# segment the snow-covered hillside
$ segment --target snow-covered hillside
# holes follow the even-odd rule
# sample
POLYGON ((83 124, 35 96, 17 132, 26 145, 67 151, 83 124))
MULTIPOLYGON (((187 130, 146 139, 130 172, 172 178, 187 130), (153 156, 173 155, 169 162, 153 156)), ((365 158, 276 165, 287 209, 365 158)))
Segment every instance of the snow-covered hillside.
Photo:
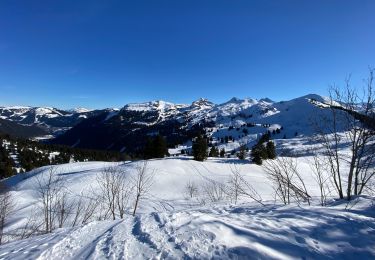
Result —
MULTIPOLYGON (((314 198, 310 207, 306 203, 284 206, 274 200, 274 190, 262 167, 243 161, 231 159, 210 159, 205 162, 197 162, 188 157, 175 157, 148 161, 149 172, 154 172, 154 182, 148 195, 141 200, 139 210, 134 218, 130 213, 134 202, 130 203, 124 219, 97 221, 94 217, 88 225, 70 227, 68 225, 49 234, 9 243, 0 246, 0 258, 5 259, 138 259, 253 259, 350 259, 354 257, 361 259, 373 259, 375 255, 375 204, 373 197, 361 197, 348 204, 344 201, 329 200, 329 207, 320 207, 314 198), (214 202, 205 196, 204 189, 213 183, 227 184, 234 171, 239 171, 254 189, 253 194, 258 197, 263 205, 248 197, 242 196, 236 205, 226 197, 214 202), (197 192, 192 199, 186 189, 188 183, 196 185, 197 192)), ((123 169, 127 177, 135 176, 138 162, 109 163, 99 162, 87 162, 85 163, 74 163, 56 166, 55 174, 63 179, 70 198, 75 198, 80 196, 89 197, 98 190, 97 177, 103 169, 111 165, 123 169)), ((12 189, 11 193, 17 202, 16 210, 9 221, 8 230, 22 229, 30 216, 38 216, 41 202, 38 198, 38 183, 48 176, 49 167, 34 170, 24 175, 17 175, 6 180, 6 184, 12 189)), ((310 195, 315 198, 319 192, 308 165, 309 157, 299 158, 299 167, 310 195)))

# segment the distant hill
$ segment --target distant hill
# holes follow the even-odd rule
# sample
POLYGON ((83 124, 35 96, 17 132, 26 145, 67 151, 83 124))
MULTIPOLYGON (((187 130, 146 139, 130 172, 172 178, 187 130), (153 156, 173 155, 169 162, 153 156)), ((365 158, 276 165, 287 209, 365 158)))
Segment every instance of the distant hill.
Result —
POLYGON ((11 120, 0 119, 0 133, 7 134, 13 137, 28 138, 46 135, 48 132, 44 129, 38 126, 33 125, 29 126, 25 125, 21 125, 15 122, 9 121, 11 120))

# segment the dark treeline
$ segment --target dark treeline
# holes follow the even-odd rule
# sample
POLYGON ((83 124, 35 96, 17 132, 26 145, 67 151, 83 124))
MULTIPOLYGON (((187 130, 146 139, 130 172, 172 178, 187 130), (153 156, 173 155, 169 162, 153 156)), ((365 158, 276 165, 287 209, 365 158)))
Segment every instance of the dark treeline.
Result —
POLYGON ((16 166, 10 157, 10 153, 17 154, 19 165, 19 167, 26 171, 29 171, 35 168, 47 165, 67 163, 71 161, 117 161, 132 160, 134 158, 126 154, 112 151, 104 151, 74 148, 61 145, 47 144, 20 138, 13 138, 8 135, 0 134, 0 178, 8 177, 16 173, 12 168, 16 166), (10 144, 7 150, 4 146, 3 148, 3 140, 7 140, 10 144), (54 156, 49 156, 54 152, 54 156))

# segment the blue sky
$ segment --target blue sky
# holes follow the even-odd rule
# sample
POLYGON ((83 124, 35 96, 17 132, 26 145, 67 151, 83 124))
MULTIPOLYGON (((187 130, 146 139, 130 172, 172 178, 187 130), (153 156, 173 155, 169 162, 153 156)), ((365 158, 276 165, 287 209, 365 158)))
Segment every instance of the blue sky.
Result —
POLYGON ((359 84, 366 75, 369 66, 375 67, 375 1, 345 1, 341 0, 307 1, 293 1, 265 0, 261 1, 181 0, 118 1, 100 0, 79 1, 75 0, 33 1, 1 0, 0 5, 0 105, 46 105, 64 108, 77 107, 101 108, 106 107, 120 107, 127 103, 159 99, 180 103, 189 103, 202 96, 218 103, 223 102, 234 96, 259 98, 266 97, 276 100, 286 100, 309 93, 325 94, 330 84, 341 84, 350 73, 354 84, 359 84))

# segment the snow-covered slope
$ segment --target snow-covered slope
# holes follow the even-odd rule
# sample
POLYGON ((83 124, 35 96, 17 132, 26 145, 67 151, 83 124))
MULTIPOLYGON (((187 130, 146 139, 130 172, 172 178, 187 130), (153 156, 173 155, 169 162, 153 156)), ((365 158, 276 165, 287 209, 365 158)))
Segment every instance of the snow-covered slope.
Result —
MULTIPOLYGON (((5 259, 177 259, 249 259, 351 259, 355 257, 359 259, 373 259, 375 255, 375 217, 374 198, 362 197, 349 205, 345 202, 332 202, 329 207, 309 206, 305 204, 284 206, 274 202, 274 193, 262 167, 232 159, 210 159, 205 162, 196 162, 187 157, 150 160, 147 168, 155 172, 154 183, 148 196, 141 201, 140 209, 135 217, 127 213, 123 220, 94 221, 86 225, 59 229, 50 234, 8 243, 0 246, 0 258, 5 259), (201 192, 203 187, 212 181, 223 183, 228 183, 233 167, 242 173, 262 199, 263 206, 246 197, 242 197, 237 205, 225 200, 215 203, 207 201, 203 205, 200 199, 188 199, 185 191, 186 183, 195 183, 201 192)), ((57 166, 56 174, 64 179, 69 196, 89 196, 90 192, 97 190, 97 174, 110 164, 124 169, 129 178, 135 174, 136 162, 116 163, 88 162, 68 164, 57 166)), ((38 215, 40 202, 38 198, 37 183, 48 172, 48 168, 41 168, 26 174, 14 176, 5 182, 12 188, 12 195, 17 201, 16 211, 9 223, 8 230, 20 227, 27 222, 27 216, 38 215)), ((319 194, 307 164, 307 158, 302 158, 299 165, 303 177, 306 181, 308 191, 313 197, 319 194)), ((127 212, 131 213, 132 202, 127 212)))
MULTIPOLYGON (((374 210, 367 207, 361 210, 349 211, 344 210, 344 205, 327 208, 315 207, 277 206, 269 205, 262 207, 251 205, 229 207, 215 207, 211 209, 191 209, 177 212, 151 213, 115 221, 94 222, 82 227, 70 229, 60 229, 52 234, 7 244, 0 247, 0 254, 3 259, 158 259, 316 259, 373 259, 375 255, 374 217, 365 216, 374 210)), ((362 201, 367 204, 371 201, 362 201)))

